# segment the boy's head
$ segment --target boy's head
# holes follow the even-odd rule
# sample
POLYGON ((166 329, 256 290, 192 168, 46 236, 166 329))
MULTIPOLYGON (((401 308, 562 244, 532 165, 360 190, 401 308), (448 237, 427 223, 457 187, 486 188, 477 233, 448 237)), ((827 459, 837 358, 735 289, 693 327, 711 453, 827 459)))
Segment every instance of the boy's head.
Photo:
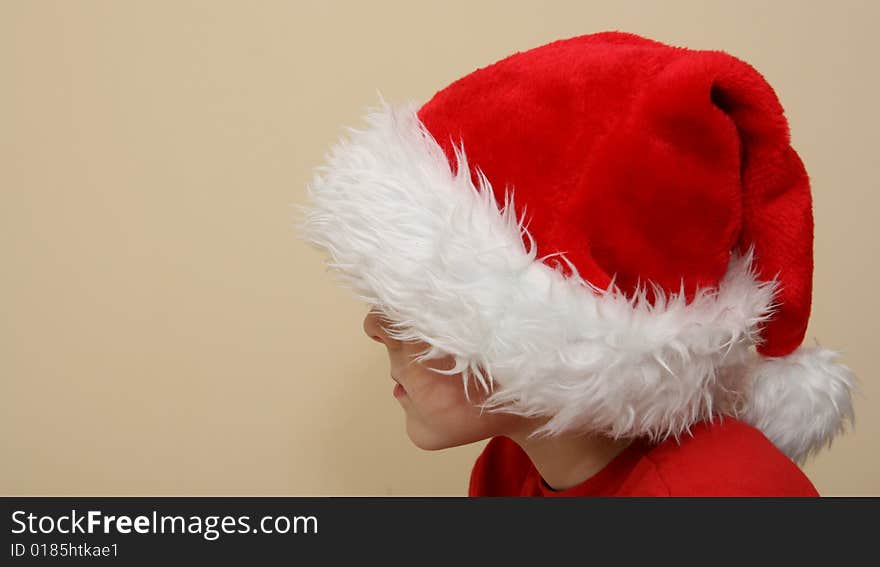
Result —
POLYGON ((426 361, 419 361, 417 356, 430 346, 422 341, 401 341, 386 333, 387 319, 373 309, 364 317, 363 326, 366 335, 385 346, 389 358, 391 379, 396 382, 394 394, 405 412, 407 434, 417 447, 427 450, 436 450, 468 444, 499 435, 513 435, 526 432, 538 422, 510 413, 481 411, 480 404, 486 401, 487 395, 485 390, 472 381, 466 381, 461 373, 445 374, 435 370, 446 372, 454 369, 454 359, 449 355, 426 361))
POLYGON ((330 266, 367 302, 389 318, 388 341, 393 373, 405 386, 408 429, 418 445, 438 448, 523 425, 509 415, 482 421, 481 408, 541 421, 536 433, 602 433, 614 437, 678 437, 695 423, 719 414, 733 414, 761 430, 784 452, 799 462, 832 440, 852 417, 851 392, 855 378, 830 349, 802 345, 811 308, 813 223, 809 177, 790 141, 787 119, 773 89, 752 66, 724 52, 673 47, 638 35, 613 31, 570 38, 511 55, 453 82, 420 107, 383 105, 366 116, 367 126, 336 144, 308 187, 313 202, 304 224, 307 240, 330 254, 330 266), (406 354, 433 366, 409 366, 406 354))

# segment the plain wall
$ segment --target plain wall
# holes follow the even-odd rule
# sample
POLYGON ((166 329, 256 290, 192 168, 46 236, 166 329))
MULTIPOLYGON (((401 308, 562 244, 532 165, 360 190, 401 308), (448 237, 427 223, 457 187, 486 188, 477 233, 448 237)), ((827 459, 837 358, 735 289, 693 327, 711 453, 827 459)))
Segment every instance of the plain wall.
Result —
POLYGON ((880 383, 874 378, 878 280, 876 218, 878 205, 876 26, 880 10, 875 2, 583 2, 321 2, 47 2, 0 2, 0 255, 0 494, 385 494, 462 495, 481 443, 442 452, 421 452, 406 438, 402 412, 393 397, 384 348, 364 336, 361 325, 367 307, 334 283, 319 253, 295 238, 293 203, 304 202, 305 186, 329 147, 378 100, 377 89, 391 102, 424 101, 449 82, 505 56, 565 37, 616 29, 691 48, 724 50, 751 63, 774 86, 790 121, 792 141, 811 175, 816 226, 813 313, 806 340, 839 350, 862 380, 855 431, 841 438, 804 468, 825 495, 880 495, 880 383))

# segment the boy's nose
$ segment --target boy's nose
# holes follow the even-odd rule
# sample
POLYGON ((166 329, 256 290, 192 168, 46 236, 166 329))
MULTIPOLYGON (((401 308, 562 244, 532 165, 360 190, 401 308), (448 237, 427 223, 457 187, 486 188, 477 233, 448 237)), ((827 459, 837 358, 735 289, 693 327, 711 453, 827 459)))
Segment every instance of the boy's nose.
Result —
POLYGON ((379 314, 372 310, 364 317, 363 326, 365 334, 372 339, 380 343, 385 343, 384 339, 385 335, 381 327, 379 314))

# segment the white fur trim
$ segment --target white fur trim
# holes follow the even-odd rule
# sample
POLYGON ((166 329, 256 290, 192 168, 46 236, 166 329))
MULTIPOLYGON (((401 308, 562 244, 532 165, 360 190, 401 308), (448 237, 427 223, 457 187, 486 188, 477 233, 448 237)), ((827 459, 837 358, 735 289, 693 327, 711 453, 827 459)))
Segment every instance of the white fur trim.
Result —
POLYGON ((817 345, 810 347, 802 346, 787 356, 763 358, 756 363, 747 381, 751 388, 744 407, 738 409, 739 417, 759 429, 781 450, 796 462, 802 463, 813 453, 831 444, 833 438, 855 422, 851 397, 858 380, 848 367, 836 361, 840 353, 817 345))
POLYGON ((349 129, 350 137, 337 142, 307 188, 312 207, 301 207, 306 219, 299 226, 308 241, 330 254, 328 265, 362 298, 394 322, 387 332, 400 340, 419 340, 431 345, 415 361, 453 355, 456 365, 447 374, 462 373, 463 380, 475 379, 490 393, 485 408, 550 419, 537 435, 572 431, 601 432, 617 437, 647 435, 655 439, 683 434, 694 423, 741 404, 749 363, 755 359, 756 326, 771 317, 777 281, 758 281, 751 269, 752 253, 732 254, 727 274, 717 289, 704 289, 687 305, 681 292, 666 296, 658 287, 655 307, 645 300, 645 287, 629 299, 613 285, 602 291, 580 277, 562 254, 575 276, 569 278, 537 257, 533 240, 516 215, 511 195, 507 192, 502 209, 497 208, 489 181, 478 169, 479 187, 472 184, 464 148, 456 147, 457 171, 454 175, 444 152, 419 120, 415 103, 397 110, 382 100, 381 107, 367 113, 365 130, 349 129))

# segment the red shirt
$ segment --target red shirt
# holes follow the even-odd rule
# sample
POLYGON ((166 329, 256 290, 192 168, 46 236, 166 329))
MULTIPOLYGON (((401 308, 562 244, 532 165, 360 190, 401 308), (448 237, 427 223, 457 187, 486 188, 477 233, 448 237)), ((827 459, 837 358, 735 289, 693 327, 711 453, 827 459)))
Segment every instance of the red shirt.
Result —
POLYGON ((798 466, 779 450, 757 429, 731 417, 709 423, 705 422, 691 427, 692 435, 683 434, 678 444, 672 437, 658 444, 652 444, 644 438, 637 439, 598 472, 580 484, 561 491, 554 491, 545 483, 527 455, 516 442, 506 437, 493 437, 476 460, 470 479, 469 496, 807 496, 818 497, 818 492, 798 466))

